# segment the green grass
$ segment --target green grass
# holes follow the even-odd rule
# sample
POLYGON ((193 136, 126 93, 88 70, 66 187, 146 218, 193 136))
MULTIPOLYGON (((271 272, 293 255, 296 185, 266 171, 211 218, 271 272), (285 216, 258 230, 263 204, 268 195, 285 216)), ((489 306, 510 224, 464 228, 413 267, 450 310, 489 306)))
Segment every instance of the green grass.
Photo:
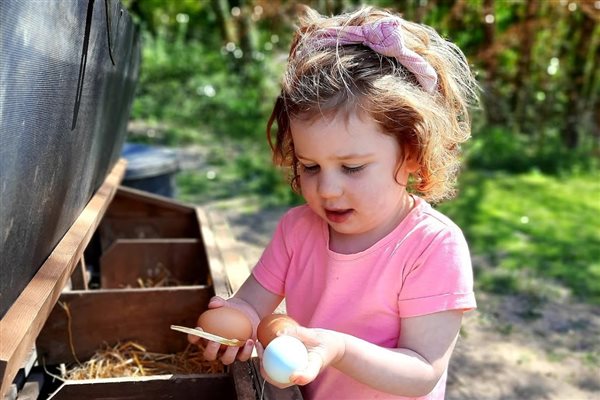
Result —
POLYGON ((262 147, 248 142, 239 142, 234 146, 222 146, 211 150, 206 165, 200 171, 183 171, 177 175, 178 197, 184 201, 200 204, 207 202, 241 196, 245 197, 250 196, 259 198, 264 207, 275 206, 289 206, 301 203, 301 197, 292 192, 284 173, 272 166, 270 156, 265 148, 266 144, 262 147))
POLYGON ((488 173, 471 171, 462 175, 459 196, 452 201, 437 207, 461 226, 470 244, 472 253, 482 256, 487 268, 476 269, 478 282, 482 288, 499 293, 507 293, 539 290, 539 285, 531 285, 532 279, 547 278, 559 282, 569 288, 575 296, 596 303, 600 303, 600 180, 594 174, 568 177, 549 176, 534 172, 523 174, 488 173))

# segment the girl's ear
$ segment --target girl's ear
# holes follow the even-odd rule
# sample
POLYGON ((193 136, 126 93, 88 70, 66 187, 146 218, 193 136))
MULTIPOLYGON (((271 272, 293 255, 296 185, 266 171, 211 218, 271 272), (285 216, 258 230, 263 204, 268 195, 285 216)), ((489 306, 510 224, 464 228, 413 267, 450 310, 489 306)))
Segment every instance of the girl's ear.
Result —
POLYGON ((411 153, 409 153, 405 159, 404 164, 406 170, 410 175, 410 173, 414 173, 419 170, 420 166, 415 155, 411 153))

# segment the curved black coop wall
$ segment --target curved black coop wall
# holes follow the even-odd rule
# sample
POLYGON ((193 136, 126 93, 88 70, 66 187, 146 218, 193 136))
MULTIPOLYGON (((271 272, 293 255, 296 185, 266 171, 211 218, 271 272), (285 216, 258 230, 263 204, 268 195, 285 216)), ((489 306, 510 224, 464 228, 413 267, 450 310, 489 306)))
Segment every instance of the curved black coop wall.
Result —
POLYGON ((6 312, 81 212, 86 204, 119 158, 126 132, 126 126, 133 97, 139 67, 140 53, 138 34, 127 11, 116 0, 76 0, 42 1, 2 0, 0 4, 0 318, 6 312))

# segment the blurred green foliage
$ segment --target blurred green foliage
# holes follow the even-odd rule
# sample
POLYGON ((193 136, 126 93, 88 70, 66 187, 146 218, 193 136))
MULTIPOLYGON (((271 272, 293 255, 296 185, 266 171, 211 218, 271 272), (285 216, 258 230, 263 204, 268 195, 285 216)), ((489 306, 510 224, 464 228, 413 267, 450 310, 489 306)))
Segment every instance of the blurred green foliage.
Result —
MULTIPOLYGON (((169 43, 161 32, 154 36, 148 32, 144 33, 143 60, 137 96, 133 106, 132 118, 155 122, 160 122, 177 127, 194 127, 201 130, 208 130, 214 134, 237 138, 248 138, 252 140, 262 140, 265 132, 265 122, 273 95, 275 84, 262 79, 265 71, 269 66, 259 62, 252 62, 243 66, 243 71, 238 70, 232 52, 216 50, 199 41, 184 42, 186 30, 181 29, 174 43, 169 43)), ((178 144, 175 139, 172 144, 178 144)))
POLYGON ((520 173, 532 171, 539 171, 554 175, 566 175, 585 172, 593 174, 599 170, 600 161, 598 157, 593 156, 592 145, 583 145, 573 149, 569 149, 562 145, 558 128, 547 127, 543 136, 536 137, 532 136, 515 134, 509 127, 497 126, 486 126, 481 128, 482 132, 476 132, 465 148, 464 154, 469 167, 474 169, 520 173))

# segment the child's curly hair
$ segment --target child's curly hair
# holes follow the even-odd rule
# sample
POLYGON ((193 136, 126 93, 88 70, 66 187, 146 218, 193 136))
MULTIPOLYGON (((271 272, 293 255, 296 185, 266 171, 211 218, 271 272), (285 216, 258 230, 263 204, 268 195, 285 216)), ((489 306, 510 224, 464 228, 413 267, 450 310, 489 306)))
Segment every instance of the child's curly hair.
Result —
POLYGON ((322 29, 350 25, 358 26, 392 16, 390 12, 366 6, 355 12, 328 18, 305 6, 305 13, 293 39, 281 92, 277 99, 267 126, 267 134, 275 164, 291 168, 291 185, 294 190, 299 191, 298 166, 290 129, 290 119, 312 119, 322 116, 364 112, 376 121, 384 133, 396 137, 402 150, 414 156, 420 167, 412 176, 410 189, 429 201, 436 202, 452 197, 459 167, 460 144, 470 138, 469 106, 477 103, 478 86, 470 70, 465 56, 458 47, 442 38, 432 28, 403 20, 401 25, 404 45, 424 58, 435 70, 438 76, 437 87, 432 94, 424 90, 414 76, 394 58, 383 56, 363 45, 319 46, 318 34, 322 29), (278 123, 274 139, 272 133, 274 122, 278 123))

